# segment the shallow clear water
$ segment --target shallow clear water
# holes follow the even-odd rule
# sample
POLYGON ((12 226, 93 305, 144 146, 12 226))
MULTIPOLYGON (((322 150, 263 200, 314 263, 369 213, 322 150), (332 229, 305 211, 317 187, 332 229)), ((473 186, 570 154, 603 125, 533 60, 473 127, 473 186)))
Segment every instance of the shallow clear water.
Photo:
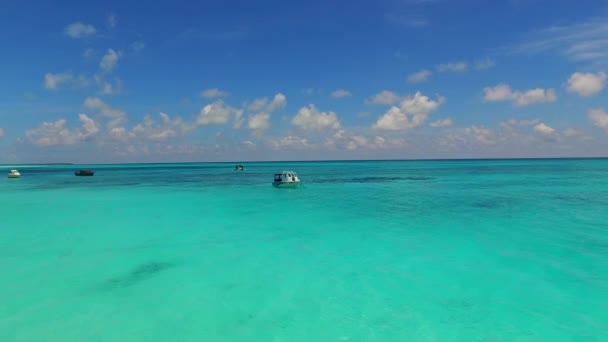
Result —
POLYGON ((608 340, 608 160, 492 160, 488 161, 415 161, 375 162, 247 163, 244 172, 232 171, 233 164, 167 164, 91 166, 97 171, 94 177, 75 177, 72 172, 80 166, 19 167, 23 178, 0 180, 0 341, 174 340, 179 341, 370 341, 513 341, 608 340), (296 170, 305 185, 299 189, 276 189, 271 186, 274 171, 296 170))

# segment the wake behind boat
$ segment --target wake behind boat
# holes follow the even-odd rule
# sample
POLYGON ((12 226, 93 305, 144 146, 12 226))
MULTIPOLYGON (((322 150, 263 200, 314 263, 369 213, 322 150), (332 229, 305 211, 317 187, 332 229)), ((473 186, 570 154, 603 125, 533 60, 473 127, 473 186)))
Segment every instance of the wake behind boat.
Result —
POLYGON ((300 186, 301 183, 295 171, 283 171, 282 173, 278 173, 274 175, 273 186, 281 188, 296 188, 300 186))

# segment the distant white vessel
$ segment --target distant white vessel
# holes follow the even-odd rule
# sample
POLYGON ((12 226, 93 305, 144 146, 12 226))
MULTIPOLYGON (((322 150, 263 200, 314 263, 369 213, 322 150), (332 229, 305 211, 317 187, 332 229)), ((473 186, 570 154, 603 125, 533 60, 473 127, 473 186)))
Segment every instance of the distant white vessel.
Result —
POLYGON ((21 175, 18 170, 10 170, 10 172, 8 174, 8 178, 19 178, 21 175))
POLYGON ((295 188, 299 187, 301 183, 298 177, 296 172, 292 171, 283 171, 282 173, 278 173, 274 175, 273 186, 283 188, 295 188))

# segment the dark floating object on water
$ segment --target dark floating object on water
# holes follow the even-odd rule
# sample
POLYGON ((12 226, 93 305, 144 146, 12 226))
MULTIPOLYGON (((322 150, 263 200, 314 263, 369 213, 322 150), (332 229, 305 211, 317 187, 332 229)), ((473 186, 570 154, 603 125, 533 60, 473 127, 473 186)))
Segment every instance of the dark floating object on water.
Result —
POLYGON ((240 165, 236 165, 234 168, 235 171, 242 171, 244 170, 244 166, 239 164, 240 165))
POLYGON ((110 279, 106 281, 105 287, 109 289, 116 288, 122 288, 132 286, 136 284, 154 276, 155 275, 173 267, 176 266, 174 263, 166 262, 151 262, 143 264, 136 267, 129 272, 120 276, 115 277, 110 279))
POLYGON ((75 171, 75 175, 78 176, 92 176, 94 175, 94 171, 90 170, 86 170, 80 169, 82 170, 75 171))

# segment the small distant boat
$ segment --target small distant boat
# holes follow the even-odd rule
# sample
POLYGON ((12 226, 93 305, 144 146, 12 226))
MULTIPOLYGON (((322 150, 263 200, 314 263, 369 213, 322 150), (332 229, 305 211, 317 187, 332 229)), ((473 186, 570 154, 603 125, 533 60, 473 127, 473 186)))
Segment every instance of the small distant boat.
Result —
POLYGON ((244 170, 244 166, 239 164, 240 165, 236 165, 234 168, 235 171, 242 171, 244 170))
POLYGON ((282 173, 278 173, 274 175, 273 186, 281 188, 296 188, 300 186, 301 182, 297 175, 297 173, 293 171, 283 171, 282 173))
POLYGON ((94 171, 90 170, 86 170, 83 169, 75 171, 75 175, 78 176, 92 176, 94 175, 94 171))
POLYGON ((17 170, 10 170, 8 174, 8 178, 19 178, 21 175, 19 171, 17 170))

